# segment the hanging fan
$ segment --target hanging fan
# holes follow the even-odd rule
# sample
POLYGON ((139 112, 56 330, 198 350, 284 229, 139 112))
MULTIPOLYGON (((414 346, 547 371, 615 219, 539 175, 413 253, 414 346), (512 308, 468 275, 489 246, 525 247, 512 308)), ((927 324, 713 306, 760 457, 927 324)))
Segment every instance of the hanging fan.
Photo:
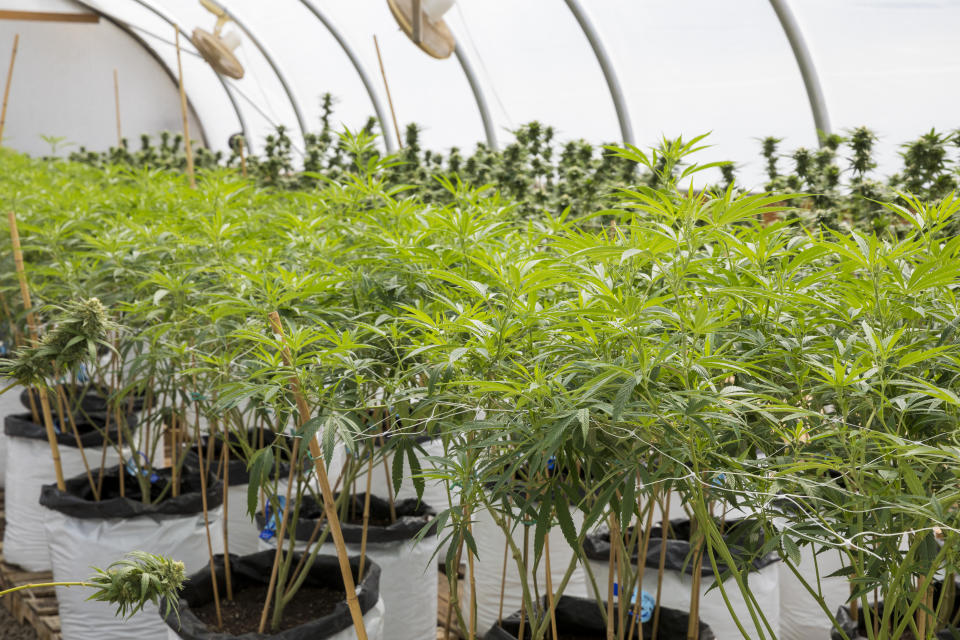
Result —
POLYGON ((244 69, 233 52, 240 43, 240 38, 235 32, 221 33, 222 29, 230 19, 225 10, 212 0, 200 0, 201 5, 216 16, 217 20, 212 33, 199 28, 194 29, 191 40, 205 60, 220 74, 236 79, 241 79, 244 75, 244 69))
POLYGON ((456 46, 456 41, 449 28, 443 20, 443 16, 453 5, 456 0, 387 0, 394 17, 401 28, 412 41, 425 52, 435 58, 445 59, 451 56, 456 46))

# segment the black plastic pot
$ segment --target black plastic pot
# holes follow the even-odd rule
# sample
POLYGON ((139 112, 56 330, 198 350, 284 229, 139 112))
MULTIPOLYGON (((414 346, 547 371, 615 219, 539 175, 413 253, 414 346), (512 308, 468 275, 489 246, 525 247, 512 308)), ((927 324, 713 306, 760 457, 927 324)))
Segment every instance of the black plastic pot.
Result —
MULTIPOLYGON (((211 574, 208 567, 190 576, 180 596, 178 611, 171 611, 163 621, 184 640, 224 640, 228 638, 275 638, 281 640, 321 640, 351 627, 353 623, 346 600, 339 602, 333 612, 301 625, 275 634, 265 635, 252 633, 235 636, 209 629, 192 610, 214 601, 211 574)), ((275 551, 264 551, 245 556, 229 556, 234 593, 249 587, 268 584, 274 559, 275 551)), ((375 563, 367 559, 363 578, 358 578, 360 557, 352 557, 349 562, 359 590, 357 594, 361 611, 364 615, 377 604, 379 597, 380 567, 375 563)), ((333 556, 318 555, 304 582, 304 586, 344 588, 338 558, 333 556)), ((225 578, 225 569, 223 555, 214 557, 214 568, 221 591, 225 578)), ((295 565, 299 560, 299 554, 294 560, 295 565)))
MULTIPOLYGON (((779 560, 777 554, 773 552, 759 558, 753 551, 763 546, 764 540, 762 532, 755 521, 748 519, 727 521, 723 537, 739 569, 749 563, 753 570, 759 570, 779 560)), ((670 520, 670 533, 666 541, 667 547, 665 569, 692 574, 693 566, 688 560, 691 554, 690 535, 690 521, 686 519, 670 520)), ((609 531, 604 531, 586 536, 583 546, 586 557, 591 560, 605 562, 609 560, 610 550, 609 531)), ((658 569, 662 544, 662 526, 652 527, 645 563, 646 568, 658 569)), ((701 571, 702 576, 713 576, 714 572, 709 562, 704 562, 701 571)), ((727 572, 728 567, 718 559, 717 566, 721 573, 727 572)), ((637 550, 635 547, 631 560, 633 564, 637 564, 637 550)))
MULTIPOLYGON (((561 635, 571 636, 584 640, 606 640, 606 626, 597 601, 590 599, 566 596, 561 596, 556 605, 555 612, 558 630, 561 635)), ((661 607, 658 628, 658 640, 686 640, 689 617, 688 613, 661 607)), ((519 638, 521 616, 519 610, 491 628, 482 636, 482 640, 513 640, 519 638)), ((715 640, 715 636, 709 626, 699 620, 699 640, 715 640)), ((634 628, 632 640, 641 638, 638 627, 642 626, 643 639, 651 638, 652 626, 649 622, 634 628)), ((525 623, 525 637, 531 637, 528 619, 525 623)))

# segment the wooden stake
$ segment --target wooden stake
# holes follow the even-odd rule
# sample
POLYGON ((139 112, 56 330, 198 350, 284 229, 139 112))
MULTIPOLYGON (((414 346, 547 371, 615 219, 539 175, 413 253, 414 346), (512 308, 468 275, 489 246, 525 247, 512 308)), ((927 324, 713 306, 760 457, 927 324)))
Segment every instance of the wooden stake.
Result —
POLYGON ((183 75, 181 59, 180 38, 180 31, 178 26, 174 24, 175 34, 175 40, 177 59, 179 92, 184 135, 185 152, 187 163, 187 171, 191 188, 196 188, 196 184, 194 172, 194 167, 189 128, 187 104, 185 90, 183 82, 183 75))
MULTIPOLYGON (((374 449, 372 441, 370 444, 370 456, 368 466, 366 484, 366 490, 364 503, 361 542, 360 561, 358 575, 362 576, 365 560, 369 524, 372 482, 373 469, 374 449)), ((354 495, 349 498, 353 499, 354 495)))
POLYGON ((665 571, 665 565, 667 546, 667 539, 669 523, 669 515, 671 494, 669 488, 666 488, 664 506, 662 514, 662 521, 661 525, 662 529, 660 554, 658 568, 657 591, 652 621, 651 634, 651 640, 657 640, 658 629, 661 606, 662 586, 663 578, 665 571))
POLYGON ((225 437, 223 452, 224 469, 223 474, 223 528, 222 526, 225 570, 226 594, 227 600, 232 601, 233 597, 231 566, 229 553, 228 530, 228 519, 229 467, 229 459, 230 449, 226 437, 228 427, 225 425, 224 433, 225 437))
MULTIPOLYGON (((31 339, 35 345, 39 342, 39 335, 36 318, 33 314, 28 284, 26 278, 15 212, 11 211, 8 214, 8 219, 16 271, 18 278, 24 308, 27 314, 27 321, 31 339)), ((40 402, 42 415, 52 458, 58 489, 65 491, 65 486, 59 449, 53 422, 47 390, 41 386, 36 389, 40 402)))
POLYGON ((87 460, 85 449, 82 443, 78 428, 69 407, 64 390, 62 385, 57 385, 56 397, 61 431, 65 431, 66 422, 69 422, 72 432, 73 432, 79 453, 82 459, 85 470, 95 501, 100 502, 99 493, 87 460))
POLYGON ((115 110, 117 133, 117 142, 118 148, 123 146, 120 106, 119 95, 118 70, 114 68, 113 73, 115 106, 115 110))
POLYGON ((19 34, 15 34, 9 67, 5 85, 2 106, 0 109, 0 147, 3 143, 3 134, 5 125, 8 101, 14 67, 15 60, 18 48, 19 40, 19 34))
MULTIPOLYGON (((217 578, 215 569, 208 512, 207 493, 206 474, 203 465, 204 454, 203 445, 198 419, 195 423, 195 429, 198 459, 200 463, 200 470, 201 499, 208 551, 209 563, 217 622, 217 627, 220 631, 223 627, 217 578)), ((230 561, 226 554, 223 561, 228 565, 230 561)), ((208 447, 213 444, 208 439, 208 447)), ((226 494, 226 486, 223 493, 226 494)))
MULTIPOLYGON (((368 640, 362 613, 357 596, 355 584, 350 566, 348 553, 335 506, 334 498, 327 474, 322 449, 314 436, 308 444, 314 463, 322 495, 324 508, 338 556, 348 604, 355 632, 358 640, 368 640)), ((291 384, 299 414, 299 427, 310 419, 310 410, 296 377, 291 377, 291 384)), ((285 341, 285 336, 279 314, 274 310, 269 316, 274 333, 285 341)), ((283 355, 285 361, 288 365, 293 361, 289 350, 285 345, 283 355)), ((291 462, 291 470, 295 467, 295 456, 291 462)), ((296 439, 294 446, 295 450, 300 439, 296 439)), ((362 579, 363 575, 358 575, 358 579, 362 579)))
POLYGON ((392 97, 386 75, 381 53, 376 35, 373 36, 379 65, 385 88, 389 106, 397 138, 399 148, 403 149, 403 140, 396 116, 392 97))

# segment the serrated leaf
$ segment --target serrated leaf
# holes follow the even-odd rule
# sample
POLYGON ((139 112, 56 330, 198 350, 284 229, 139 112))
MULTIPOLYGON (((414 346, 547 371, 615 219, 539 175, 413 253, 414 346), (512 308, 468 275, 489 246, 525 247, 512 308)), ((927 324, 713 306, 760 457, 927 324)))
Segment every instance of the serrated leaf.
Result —
POLYGON ((580 423, 582 434, 585 441, 589 435, 590 413, 589 408, 582 408, 577 411, 577 416, 580 423))
POLYGON ((637 383, 635 377, 631 377, 622 384, 617 391, 613 404, 612 421, 618 422, 633 391, 637 383))
POLYGON ((416 454, 415 447, 407 447, 407 457, 409 465, 411 479, 417 494, 418 501, 422 500, 425 484, 424 478, 421 475, 422 469, 416 454))
POLYGON ((572 518, 570 514, 569 507, 562 491, 554 491, 554 508, 561 531, 570 547, 575 550, 579 549, 578 535, 572 518))

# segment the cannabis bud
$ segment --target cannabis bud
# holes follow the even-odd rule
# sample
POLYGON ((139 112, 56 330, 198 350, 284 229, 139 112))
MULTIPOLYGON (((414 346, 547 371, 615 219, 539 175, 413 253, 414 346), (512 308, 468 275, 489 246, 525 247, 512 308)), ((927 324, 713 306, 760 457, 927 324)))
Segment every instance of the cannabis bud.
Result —
POLYGON ((11 378, 25 385, 42 384, 46 378, 54 377, 60 371, 71 368, 80 363, 85 356, 96 357, 97 344, 104 344, 108 330, 114 327, 108 318, 104 306, 96 297, 85 300, 72 301, 63 307, 57 307, 62 314, 55 320, 54 327, 47 332, 37 345, 21 349, 14 359, 0 362, 0 375, 11 378))
POLYGON ((97 574, 89 579, 89 584, 98 590, 88 599, 117 604, 117 615, 127 618, 141 610, 148 601, 162 608, 163 615, 167 615, 171 610, 177 610, 178 594, 186 578, 184 563, 141 551, 132 551, 127 557, 112 564, 105 570, 96 567, 97 574))

